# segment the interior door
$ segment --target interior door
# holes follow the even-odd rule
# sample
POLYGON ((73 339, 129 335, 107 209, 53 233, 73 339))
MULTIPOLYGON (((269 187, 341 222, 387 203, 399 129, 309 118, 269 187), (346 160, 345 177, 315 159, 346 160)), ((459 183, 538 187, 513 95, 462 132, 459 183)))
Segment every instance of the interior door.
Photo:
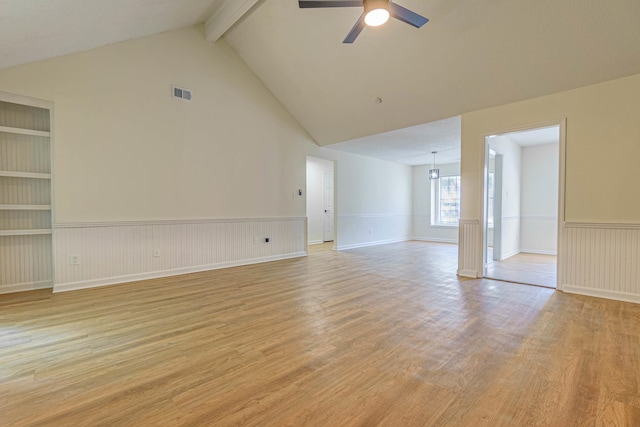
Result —
POLYGON ((323 177, 323 203, 324 213, 323 240, 326 242, 334 241, 333 218, 334 185, 334 178, 333 173, 324 172, 323 177))

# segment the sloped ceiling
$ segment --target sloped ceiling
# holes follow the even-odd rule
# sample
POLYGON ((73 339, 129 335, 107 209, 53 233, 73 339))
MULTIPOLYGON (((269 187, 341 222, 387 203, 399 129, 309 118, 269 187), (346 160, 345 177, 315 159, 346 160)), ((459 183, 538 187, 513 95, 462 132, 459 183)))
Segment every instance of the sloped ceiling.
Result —
POLYGON ((0 68, 82 51, 107 44, 197 24, 217 16, 226 23, 239 17, 235 10, 252 9, 224 35, 231 46, 321 146, 347 141, 333 147, 413 164, 418 161, 418 152, 444 151, 443 141, 454 147, 452 135, 456 132, 459 150, 459 119, 455 130, 455 117, 462 113, 640 73, 640 0, 395 0, 432 20, 419 30, 395 20, 378 29, 366 28, 352 46, 340 43, 361 13, 358 8, 300 9, 296 0, 73 0, 0 0, 0 68), (428 126, 423 124, 443 120, 428 126))
POLYGON ((640 2, 636 0, 457 0, 396 0, 400 4, 429 18, 430 22, 419 30, 395 20, 380 28, 366 28, 352 46, 340 43, 361 13, 359 8, 299 9, 295 0, 264 0, 225 35, 225 39, 318 143, 323 146, 456 116, 462 113, 575 88, 634 74, 640 73, 640 2))
POLYGON ((224 0, 63 0, 0 0, 0 68, 2 68, 78 52, 121 41, 186 27, 203 22, 223 4, 224 0))

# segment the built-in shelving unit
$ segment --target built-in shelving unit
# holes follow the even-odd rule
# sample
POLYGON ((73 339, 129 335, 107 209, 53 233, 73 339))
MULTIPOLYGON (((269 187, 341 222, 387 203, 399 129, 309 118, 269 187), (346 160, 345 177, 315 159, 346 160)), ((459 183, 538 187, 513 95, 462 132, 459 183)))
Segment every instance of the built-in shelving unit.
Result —
POLYGON ((7 204, 2 204, 4 205, 0 205, 0 210, 22 210, 26 211, 31 210, 50 211, 51 209, 51 205, 29 205, 7 204))
POLYGON ((46 131, 41 131, 29 129, 10 127, 4 126, 0 126, 0 132, 17 134, 35 136, 50 137, 50 132, 46 131))
POLYGON ((23 178, 46 179, 51 179, 51 174, 37 173, 26 172, 4 171, 0 171, 0 177, 8 177, 23 178))
POLYGON ((49 103, 8 94, 0 93, 0 293, 51 287, 53 282, 52 253, 51 147, 51 107, 49 103))
POLYGON ((32 235, 48 235, 52 234, 51 229, 27 229, 25 230, 4 230, 0 231, 0 236, 11 236, 32 235))

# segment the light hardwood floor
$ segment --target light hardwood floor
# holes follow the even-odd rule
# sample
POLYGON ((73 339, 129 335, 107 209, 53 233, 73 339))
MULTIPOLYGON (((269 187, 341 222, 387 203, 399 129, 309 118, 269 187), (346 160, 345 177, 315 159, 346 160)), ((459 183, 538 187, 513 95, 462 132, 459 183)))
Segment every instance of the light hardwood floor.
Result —
POLYGON ((557 256, 551 255, 524 253, 519 253, 502 261, 492 261, 492 251, 489 250, 487 270, 486 277, 502 280, 547 287, 552 288, 556 287, 557 256))
POLYGON ((456 245, 410 242, 340 252, 326 251, 302 258, 60 294, 41 292, 26 295, 0 296, 0 425, 5 426, 288 426, 376 426, 640 426, 640 305, 565 294, 548 289, 487 280, 461 280, 455 276, 456 245))

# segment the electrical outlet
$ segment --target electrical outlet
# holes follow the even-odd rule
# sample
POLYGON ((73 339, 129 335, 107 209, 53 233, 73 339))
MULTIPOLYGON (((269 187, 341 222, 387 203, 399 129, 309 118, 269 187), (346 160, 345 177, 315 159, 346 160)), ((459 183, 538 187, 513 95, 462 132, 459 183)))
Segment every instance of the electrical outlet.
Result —
POLYGON ((153 252, 153 257, 160 257, 161 253, 160 254, 160 249, 154 249, 153 252))
POLYGON ((70 265, 80 265, 80 255, 76 254, 70 254, 69 257, 70 265))

